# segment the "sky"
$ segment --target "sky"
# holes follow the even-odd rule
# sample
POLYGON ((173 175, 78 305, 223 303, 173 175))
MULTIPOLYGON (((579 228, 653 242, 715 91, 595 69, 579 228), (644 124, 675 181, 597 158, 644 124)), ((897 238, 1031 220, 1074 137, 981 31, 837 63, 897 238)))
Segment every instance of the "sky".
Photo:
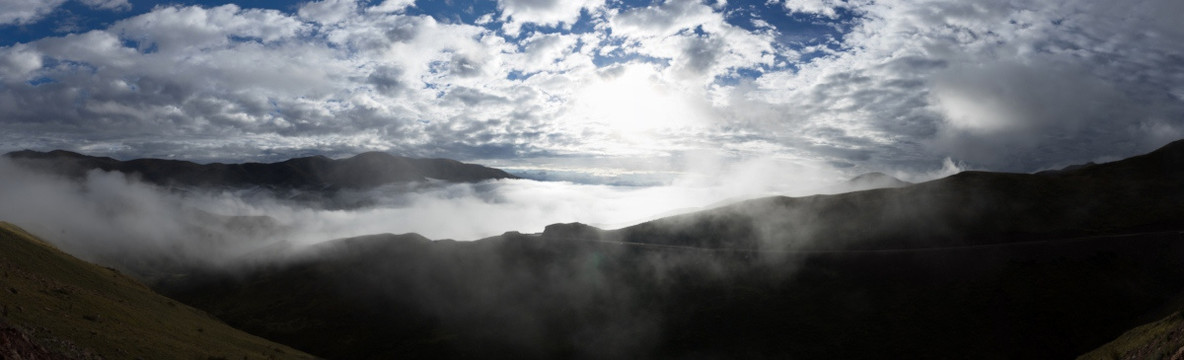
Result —
POLYGON ((1027 172, 1137 155, 1184 136, 1184 7, 1183 1, 1067 1, 661 0, 368 0, 282 1, 0 0, 0 151, 64 149, 124 159, 150 157, 212 162, 276 161, 315 154, 342 157, 366 151, 477 162, 538 178, 591 183, 663 183, 690 173, 711 174, 755 166, 782 171, 776 176, 850 176, 876 170, 913 180, 951 168, 1027 172))

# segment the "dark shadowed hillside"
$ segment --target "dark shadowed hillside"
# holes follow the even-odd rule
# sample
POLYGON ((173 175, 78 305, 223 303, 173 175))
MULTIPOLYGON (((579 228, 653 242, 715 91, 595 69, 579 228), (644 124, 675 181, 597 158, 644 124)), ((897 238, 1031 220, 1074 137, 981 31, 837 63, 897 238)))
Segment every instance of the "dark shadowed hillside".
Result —
POLYGON ((197 274, 159 284, 158 288, 242 328, 327 358, 737 358, 1069 358, 1090 350, 1156 313, 1165 300, 1184 291, 1184 245, 1176 234, 1008 246, 996 248, 778 256, 566 240, 549 236, 509 234, 475 242, 432 242, 414 235, 356 238, 329 243, 286 264, 258 268, 245 277, 197 274))
POLYGON ((556 224, 536 236, 513 233, 473 242, 431 241, 416 235, 382 235, 333 241, 276 264, 258 267, 245 274, 193 273, 156 284, 159 289, 246 329, 330 358, 924 358, 1072 358, 1097 347, 1137 324, 1164 316, 1165 307, 1184 293, 1184 143, 1178 142, 1152 153, 1118 162, 1037 175, 970 172, 923 184, 826 196, 764 198, 610 231, 577 224, 556 224), (324 329, 334 329, 336 341, 324 338, 324 329))
POLYGON ((81 261, 7 223, 0 222, 0 358, 7 359, 276 359, 306 359, 312 357, 298 351, 234 329, 202 312, 153 292, 143 285, 117 271, 81 261))
POLYGON ((487 180, 517 178, 501 170, 445 159, 425 159, 401 157, 379 152, 368 152, 349 158, 336 160, 321 156, 298 158, 276 163, 210 164, 199 164, 185 161, 157 159, 141 159, 121 161, 106 157, 94 157, 61 150, 42 152, 25 150, 4 154, 8 159, 31 168, 77 178, 82 177, 90 170, 116 171, 137 175, 146 182, 164 186, 208 187, 247 187, 258 186, 283 189, 320 190, 344 188, 353 189, 366 189, 393 183, 424 181, 429 178, 455 182, 473 182, 487 180))
POLYGON ((611 232, 608 239, 632 242, 717 248, 784 251, 866 250, 981 245, 1138 231, 1184 228, 1184 142, 1178 141, 1151 153, 1121 161, 1052 173, 1024 174, 964 172, 946 178, 906 187, 797 198, 777 197, 752 200, 715 209, 657 220, 611 232))

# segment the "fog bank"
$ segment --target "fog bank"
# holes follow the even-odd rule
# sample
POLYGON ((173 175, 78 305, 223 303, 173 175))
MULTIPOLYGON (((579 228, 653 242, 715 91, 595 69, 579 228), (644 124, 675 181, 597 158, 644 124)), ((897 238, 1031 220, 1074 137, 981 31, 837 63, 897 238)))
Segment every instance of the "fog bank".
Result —
POLYGON ((697 210, 737 199, 766 195, 802 195, 825 189, 839 174, 798 169, 792 172, 758 161, 717 166, 711 172, 697 171, 663 186, 618 186, 520 180, 502 180, 477 183, 432 182, 389 186, 365 191, 340 191, 329 195, 332 201, 361 205, 340 209, 297 200, 302 194, 278 193, 253 189, 177 189, 150 185, 119 172, 92 171, 80 182, 27 170, 0 158, 0 219, 20 225, 66 250, 89 260, 116 259, 127 262, 129 257, 197 259, 218 263, 244 255, 312 244, 331 239, 379 233, 418 233, 432 239, 474 240, 513 231, 535 234, 551 223, 581 222, 608 229, 622 227, 664 216, 697 210))

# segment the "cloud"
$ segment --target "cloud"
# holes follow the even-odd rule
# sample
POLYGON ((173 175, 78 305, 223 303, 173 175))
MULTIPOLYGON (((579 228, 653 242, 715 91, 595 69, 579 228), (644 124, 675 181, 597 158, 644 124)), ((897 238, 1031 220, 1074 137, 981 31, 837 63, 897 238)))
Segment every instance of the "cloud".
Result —
POLYGON ((127 0, 78 0, 91 8, 99 9, 121 11, 131 10, 132 6, 127 0))
POLYGON ((596 9, 604 5, 604 0, 581 0, 577 1, 565 0, 498 0, 498 8, 501 12, 500 18, 503 22, 502 29, 512 36, 517 36, 523 24, 533 24, 552 27, 563 25, 569 27, 578 21, 582 11, 592 12, 596 9))
POLYGON ((34 23, 40 20, 63 4, 67 0, 2 0, 0 3, 0 26, 13 24, 18 25, 22 25, 34 23))
MULTIPOLYGON (((949 137, 950 153, 967 160, 981 161, 986 149, 974 149, 985 144, 1008 145, 1005 151, 1017 156, 1046 141, 1045 137, 1054 134, 1075 134, 1106 131, 1121 131, 1121 127, 1113 128, 1113 120, 1124 116, 1139 117, 1142 111, 1137 103, 1129 99, 1111 85, 1082 70, 1039 64, 994 63, 979 66, 950 68, 934 76, 933 101, 947 121, 943 136, 949 137)), ((996 149, 990 157, 999 156, 996 149)), ((1042 155, 1049 156, 1047 149, 1042 155)))
POLYGON ((414 7, 414 0, 384 0, 379 5, 368 8, 367 11, 376 12, 382 12, 387 13, 404 11, 407 7, 414 7))
POLYGON ((471 38, 480 31, 468 26, 436 24, 431 18, 381 14, 372 15, 353 27, 321 29, 317 36, 312 24, 273 10, 242 9, 232 5, 211 8, 166 7, 113 24, 112 28, 15 46, 4 52, 5 72, 17 75, 4 80, 26 78, 36 70, 51 82, 37 85, 15 83, 0 94, 0 104, 7 104, 8 123, 18 123, 52 132, 101 120, 106 127, 90 138, 95 141, 147 132, 154 132, 174 138, 278 133, 293 137, 318 137, 328 132, 331 139, 367 137, 384 134, 401 134, 375 145, 389 148, 391 144, 423 136, 406 127, 417 119, 444 120, 449 114, 435 111, 436 90, 424 88, 424 82, 453 81, 446 76, 474 76, 491 70, 485 47, 499 44, 484 44, 471 38), (34 69, 38 59, 33 55, 62 66, 34 69), (412 31, 400 33, 401 23, 412 23, 412 31), (362 52, 363 57, 350 60, 352 51, 362 52), (391 95, 407 101, 389 101, 391 95), (344 54, 334 46, 346 47, 344 54))
POLYGON ((521 42, 523 48, 521 65, 516 66, 519 70, 532 73, 542 71, 564 71, 563 62, 580 42, 579 36, 569 35, 535 33, 521 42))
MULTIPOLYGON (((134 41, 138 50, 175 56, 208 52, 254 43, 273 44, 296 37, 308 27, 305 23, 275 10, 246 9, 230 4, 212 8, 188 7, 163 7, 146 14, 121 21, 104 32, 134 41)), ((322 3, 313 3, 301 9, 302 10, 322 3)))
MULTIPOLYGON (((358 10, 356 0, 323 0, 321 1, 309 2, 300 7, 297 13, 301 18, 309 20, 325 25, 329 25, 339 23, 355 15, 358 10)), ((389 9, 397 8, 397 4, 388 3, 384 2, 378 6, 377 11, 385 11, 389 9)))
POLYGON ((29 76, 37 70, 41 69, 43 65, 41 54, 23 44, 18 44, 7 49, 0 56, 0 79, 10 83, 21 83, 29 80, 29 76))
POLYGON ((849 8, 853 5, 847 1, 831 0, 785 0, 782 5, 792 13, 800 13, 811 14, 828 17, 833 19, 838 17, 837 9, 849 8))
MULTIPOLYGON (((27 25, 39 22, 56 11, 61 6, 68 0, 0 0, 0 26, 11 25, 27 25)), ((132 5, 126 0, 77 0, 82 4, 93 9, 113 11, 126 11, 131 9, 132 5)))
POLYGON ((724 14, 709 6, 696 1, 672 0, 658 4, 621 11, 611 16, 607 21, 614 37, 624 38, 625 43, 621 51, 628 53, 632 52, 657 58, 671 60, 670 71, 682 77, 709 83, 716 77, 738 68, 753 68, 772 65, 774 51, 772 34, 765 32, 749 32, 732 25, 725 20, 724 14))
POLYGON ((1176 27, 1159 21, 1146 10, 1167 6, 1167 2, 1151 2, 1126 10, 1086 2, 1063 6, 1040 3, 1000 1, 965 3, 933 1, 922 4, 878 4, 846 3, 858 14, 857 25, 833 46, 840 50, 810 60, 794 71, 767 72, 755 82, 763 99, 793 109, 792 122, 769 121, 766 130, 783 138, 781 132, 804 127, 829 127, 842 131, 807 136, 809 142, 846 143, 874 154, 892 154, 893 160, 874 155, 867 162, 846 156, 839 160, 857 163, 903 161, 912 153, 928 158, 947 155, 987 168, 1029 172, 1052 159, 1086 161, 1105 153, 1131 155, 1162 145, 1162 138, 1143 129, 1170 124, 1182 108, 1159 89, 1172 88, 1162 68, 1179 67, 1167 59, 1180 54, 1156 37, 1129 36, 1142 31, 1132 20, 1146 21, 1153 32, 1170 38, 1176 27))
POLYGON ((940 0, 912 3, 800 1, 748 5, 680 0, 659 1, 636 6, 615 2, 504 1, 481 24, 447 23, 409 9, 411 1, 364 2, 328 0, 303 4, 292 12, 237 7, 161 6, 92 31, 49 37, 0 48, 0 127, 7 136, 0 150, 65 146, 111 154, 240 161, 245 157, 278 160, 306 152, 333 154, 375 150, 467 160, 544 157, 653 157, 669 163, 685 153, 711 151, 736 159, 759 156, 828 163, 855 174, 870 171, 928 172, 948 157, 985 170, 1030 171, 1066 163, 1137 154, 1161 145, 1184 128, 1184 52, 1178 48, 1184 30, 1171 16, 1180 6, 1170 1, 1149 1, 1127 6, 1089 1, 1062 4, 998 0, 970 3, 940 0))

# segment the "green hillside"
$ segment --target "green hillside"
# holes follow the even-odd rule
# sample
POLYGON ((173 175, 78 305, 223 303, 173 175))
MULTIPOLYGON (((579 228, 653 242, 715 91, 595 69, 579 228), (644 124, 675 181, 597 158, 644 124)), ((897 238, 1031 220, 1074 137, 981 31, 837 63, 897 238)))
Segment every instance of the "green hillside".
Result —
POLYGON ((7 344, 5 349, 0 349, 0 358, 34 358, 177 359, 268 359, 313 358, 306 354, 232 328, 202 312, 155 293, 143 285, 113 269, 102 267, 79 260, 9 223, 0 222, 0 344, 7 344))
POLYGON ((1132 329, 1111 342, 1106 344, 1091 352, 1079 357, 1079 360, 1145 359, 1184 359, 1184 312, 1177 312, 1161 320, 1132 329))

